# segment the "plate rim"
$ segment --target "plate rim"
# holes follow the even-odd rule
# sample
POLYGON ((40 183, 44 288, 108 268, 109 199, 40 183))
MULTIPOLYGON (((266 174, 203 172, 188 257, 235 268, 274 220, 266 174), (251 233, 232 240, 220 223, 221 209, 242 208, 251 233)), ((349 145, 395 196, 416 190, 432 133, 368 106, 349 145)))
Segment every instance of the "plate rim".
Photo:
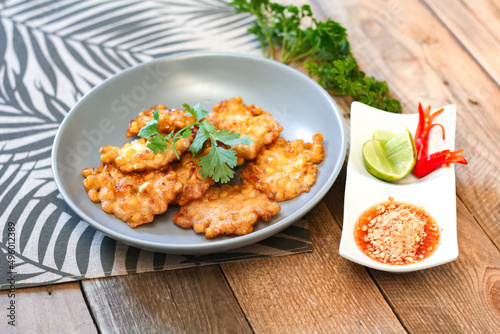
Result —
POLYGON ((157 58, 137 64, 114 74, 92 88, 79 99, 68 112, 59 126, 53 142, 51 153, 51 165, 54 179, 61 195, 70 208, 84 221, 97 230, 114 239, 135 247, 153 251, 174 254, 208 254, 238 248, 252 244, 272 236, 293 224, 318 204, 330 189, 340 173, 346 158, 347 145, 345 121, 339 108, 331 96, 315 81, 295 68, 265 57, 233 52, 209 52, 183 52, 157 58), (228 57, 254 60, 281 67, 287 71, 291 71, 316 86, 318 92, 326 98, 333 114, 340 126, 341 149, 339 153, 339 159, 328 179, 321 187, 316 196, 301 209, 282 219, 279 224, 274 224, 249 234, 221 240, 217 240, 201 244, 171 244, 137 239, 120 233, 101 224, 90 217, 72 201, 61 182, 57 165, 58 154, 57 149, 60 143, 63 130, 80 105, 91 94, 113 79, 137 68, 168 60, 193 58, 194 57, 228 57))

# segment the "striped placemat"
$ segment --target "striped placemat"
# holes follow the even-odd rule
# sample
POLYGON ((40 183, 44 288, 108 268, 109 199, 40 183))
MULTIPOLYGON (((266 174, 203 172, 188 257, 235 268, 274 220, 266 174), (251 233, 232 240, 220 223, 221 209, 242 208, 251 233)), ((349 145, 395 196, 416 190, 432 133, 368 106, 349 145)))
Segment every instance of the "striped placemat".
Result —
POLYGON ((0 241, 0 289, 8 289, 13 284, 18 287, 46 284, 106 276, 172 269, 311 251, 312 247, 307 223, 301 220, 281 233, 253 245, 236 250, 204 256, 184 256, 155 253, 127 246, 105 236, 80 219, 65 203, 57 190, 51 171, 51 148, 58 126, 72 106, 94 86, 112 75, 136 64, 159 57, 187 51, 229 51, 260 55, 260 46, 255 37, 246 31, 254 18, 247 15, 236 14, 225 0, 182 0, 158 1, 129 0, 119 1, 83 0, 55 1, 0 1, 0 159, 0 228, 3 232, 0 241))

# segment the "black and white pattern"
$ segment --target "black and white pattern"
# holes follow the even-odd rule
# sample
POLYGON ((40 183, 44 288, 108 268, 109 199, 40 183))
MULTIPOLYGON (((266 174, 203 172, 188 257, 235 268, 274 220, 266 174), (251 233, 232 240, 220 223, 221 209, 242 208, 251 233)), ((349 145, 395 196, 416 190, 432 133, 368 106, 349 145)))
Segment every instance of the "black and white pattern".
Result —
POLYGON ((116 1, 86 0, 0 0, 0 228, 2 232, 0 243, 0 289, 7 288, 6 275, 11 269, 8 254, 9 249, 16 252, 15 269, 18 287, 67 281, 69 280, 176 268, 308 251, 312 249, 307 224, 300 222, 281 233, 259 243, 239 250, 206 256, 174 256, 144 251, 118 243, 95 230, 73 213, 60 196, 52 177, 50 157, 53 140, 59 125, 70 108, 91 88, 113 74, 138 63, 179 52, 203 50, 240 52, 260 55, 259 41, 246 32, 253 18, 245 14, 237 14, 224 0, 171 0, 159 1, 128 0, 116 1))

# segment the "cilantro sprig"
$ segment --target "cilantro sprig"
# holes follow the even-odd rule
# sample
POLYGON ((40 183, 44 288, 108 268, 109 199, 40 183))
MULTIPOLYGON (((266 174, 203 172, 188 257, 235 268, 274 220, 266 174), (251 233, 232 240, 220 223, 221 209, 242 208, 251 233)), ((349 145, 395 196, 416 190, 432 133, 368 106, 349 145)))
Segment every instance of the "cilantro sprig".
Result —
POLYGON ((349 96, 356 100, 381 109, 393 112, 400 113, 402 109, 399 101, 391 96, 387 83, 367 76, 360 68, 352 54, 350 45, 347 39, 346 29, 340 24, 328 18, 325 22, 315 18, 309 5, 303 5, 299 7, 291 5, 283 5, 266 0, 234 0, 230 3, 238 13, 249 13, 255 16, 255 21, 248 31, 256 35, 260 41, 263 52, 266 56, 287 64, 294 64, 305 67, 311 77, 316 78, 321 85, 332 94, 349 96))
POLYGON ((178 160, 180 157, 175 145, 179 139, 189 137, 192 133, 191 127, 198 124, 194 123, 189 125, 176 132, 172 132, 165 136, 160 133, 158 129, 159 116, 159 112, 156 108, 153 113, 154 119, 147 124, 147 125, 140 129, 138 136, 148 139, 146 146, 150 149, 155 153, 159 153, 163 152, 167 150, 169 145, 171 146, 178 160))
POLYGON ((175 132, 172 132, 165 136, 158 131, 159 112, 156 108, 153 113, 153 119, 139 131, 138 136, 148 139, 146 146, 155 153, 160 153, 166 151, 171 146, 178 160, 180 156, 175 146, 176 142, 182 138, 188 138, 193 132, 191 128, 197 126, 198 130, 194 139, 190 146, 189 151, 195 155, 200 154, 206 141, 210 140, 211 147, 208 154, 201 157, 199 162, 200 172, 203 177, 211 177, 217 182, 227 183, 234 175, 232 168, 236 166, 237 162, 236 152, 232 148, 228 149, 220 146, 220 144, 229 145, 243 144, 248 145, 254 141, 247 136, 242 136, 237 133, 228 131, 227 129, 219 130, 208 121, 203 119, 209 114, 199 103, 192 107, 187 104, 182 104, 186 111, 195 117, 196 121, 175 132))

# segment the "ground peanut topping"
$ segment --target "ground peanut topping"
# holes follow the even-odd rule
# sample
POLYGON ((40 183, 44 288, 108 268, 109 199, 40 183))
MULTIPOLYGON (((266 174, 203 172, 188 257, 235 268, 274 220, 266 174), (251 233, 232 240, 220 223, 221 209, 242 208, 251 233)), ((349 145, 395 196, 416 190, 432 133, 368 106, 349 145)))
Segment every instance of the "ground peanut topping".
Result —
POLYGON ((389 201, 378 205, 366 211, 360 218, 356 226, 355 233, 358 245, 367 255, 379 262, 396 265, 401 265, 414 263, 422 260, 431 254, 436 248, 439 238, 439 231, 438 227, 434 221, 426 212, 421 209, 411 205, 403 203, 389 201))

